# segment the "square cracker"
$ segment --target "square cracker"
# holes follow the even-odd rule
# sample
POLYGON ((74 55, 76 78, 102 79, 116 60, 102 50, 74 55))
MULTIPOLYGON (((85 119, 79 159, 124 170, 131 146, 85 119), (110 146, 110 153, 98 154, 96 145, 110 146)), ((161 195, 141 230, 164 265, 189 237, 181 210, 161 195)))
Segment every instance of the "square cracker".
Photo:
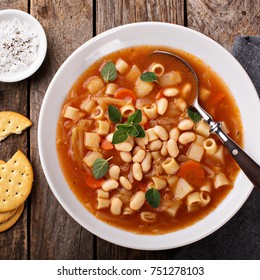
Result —
POLYGON ((30 193, 32 187, 33 179, 33 172, 32 167, 29 161, 25 155, 19 150, 18 150, 8 162, 0 165, 0 212, 5 212, 10 211, 16 208, 22 204, 26 199, 30 193))
POLYGON ((0 142, 11 134, 18 134, 22 133, 23 130, 31 126, 32 122, 26 117, 16 112, 6 111, 1 111, 0 114, 0 142))

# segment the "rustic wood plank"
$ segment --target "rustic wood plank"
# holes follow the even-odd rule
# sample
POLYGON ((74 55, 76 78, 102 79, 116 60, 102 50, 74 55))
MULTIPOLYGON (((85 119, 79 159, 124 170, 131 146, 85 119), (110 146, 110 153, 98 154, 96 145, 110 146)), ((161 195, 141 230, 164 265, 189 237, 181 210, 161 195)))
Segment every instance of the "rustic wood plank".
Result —
POLYGON ((119 0, 112 1, 108 0, 102 1, 98 0, 96 3, 96 33, 98 34, 108 29, 124 24, 136 22, 149 21, 157 21, 175 23, 183 25, 184 23, 184 0, 157 0, 153 1, 137 0, 132 1, 124 0, 121 1, 119 0))
MULTIPOLYGON (((28 259, 27 224, 28 203, 26 203, 25 209, 17 223, 10 229, 0 234, 0 259, 28 259)), ((28 95, 27 90, 27 80, 15 83, 0 83, 0 111, 9 110, 18 112, 26 116, 28 115, 27 100, 28 95)), ((27 155, 28 133, 24 132, 20 135, 12 135, 0 143, 0 155, 1 159, 6 161, 9 160, 18 149, 22 150, 27 155)), ((28 10, 28 0, 15 1, 3 0, 0 3, 0 10, 5 9, 19 9, 24 11, 28 10)))
POLYGON ((222 0, 211 1, 197 0, 187 0, 188 27, 192 28, 205 34, 218 42, 228 50, 230 51, 233 43, 236 36, 243 35, 260 35, 260 0, 253 1, 235 0, 237 1, 229 0, 224 1, 222 0))
POLYGON ((37 148, 37 132, 38 118, 41 105, 47 87, 56 71, 62 63, 71 53, 74 50, 87 40, 92 37, 92 1, 88 0, 65 1, 31 0, 31 14, 37 18, 43 26, 47 34, 48 46, 48 52, 44 63, 39 71, 31 78, 30 97, 30 112, 31 118, 34 123, 34 127, 31 132, 30 140, 31 159, 35 167, 35 186, 32 196, 31 202, 30 255, 31 259, 85 259, 92 258, 92 253, 93 235, 80 227, 65 211, 59 204, 49 188, 42 171, 37 148))
MULTIPOLYGON (((184 25, 184 0, 176 0, 172 1, 168 0, 160 1, 147 1, 143 0, 127 1, 128 0, 121 1, 117 0, 113 1, 107 0, 105 1, 97 1, 96 12, 96 30, 97 34, 103 32, 108 29, 124 24, 135 22, 150 21, 160 21, 181 24, 179 25, 184 25)), ((111 244, 101 239, 97 238, 97 250, 96 255, 97 259, 167 259, 170 253, 169 251, 155 252, 147 252, 139 250, 132 250, 111 244)))

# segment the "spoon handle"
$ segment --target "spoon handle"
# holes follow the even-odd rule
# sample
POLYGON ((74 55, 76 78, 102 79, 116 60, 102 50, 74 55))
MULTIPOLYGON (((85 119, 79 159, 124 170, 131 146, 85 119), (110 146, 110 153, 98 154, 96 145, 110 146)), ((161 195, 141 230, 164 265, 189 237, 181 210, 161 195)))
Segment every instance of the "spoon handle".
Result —
POLYGON ((225 134, 221 128, 221 124, 219 123, 215 123, 215 127, 211 127, 211 131, 218 135, 219 137, 222 141, 224 145, 229 151, 230 153, 243 171, 258 190, 260 190, 260 166, 241 149, 230 137, 225 134))

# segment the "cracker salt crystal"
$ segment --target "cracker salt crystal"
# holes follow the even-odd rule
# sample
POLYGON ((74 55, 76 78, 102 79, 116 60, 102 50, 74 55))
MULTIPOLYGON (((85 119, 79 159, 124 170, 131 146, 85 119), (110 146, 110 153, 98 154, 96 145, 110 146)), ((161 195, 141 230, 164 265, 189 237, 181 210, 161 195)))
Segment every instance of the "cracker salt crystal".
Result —
POLYGON ((23 130, 31 126, 32 122, 26 117, 16 112, 7 111, 3 111, 1 112, 0 113, 0 141, 1 141, 13 133, 18 134, 22 133, 23 130))
POLYGON ((22 203, 17 209, 17 210, 9 219, 4 222, 0 223, 0 232, 2 232, 8 229, 14 225, 17 221, 21 215, 23 211, 24 207, 24 203, 22 203))
POLYGON ((32 187, 33 179, 33 172, 32 167, 29 161, 25 155, 19 150, 18 150, 8 162, 0 165, 0 212, 5 212, 10 211, 16 208, 22 204, 26 199, 30 193, 32 187))

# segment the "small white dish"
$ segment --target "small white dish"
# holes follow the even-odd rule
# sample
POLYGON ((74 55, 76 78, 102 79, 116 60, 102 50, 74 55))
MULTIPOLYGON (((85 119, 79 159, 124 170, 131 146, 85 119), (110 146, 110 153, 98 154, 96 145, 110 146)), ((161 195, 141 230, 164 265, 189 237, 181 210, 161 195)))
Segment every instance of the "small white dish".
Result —
POLYGON ((63 102, 72 86, 79 77, 89 66, 102 57, 116 50, 132 46, 145 45, 165 46, 182 49, 200 58, 212 68, 224 81, 232 92, 240 111, 244 130, 244 149, 256 162, 260 163, 260 152, 258 148, 260 140, 260 131, 255 129, 255 123, 260 123, 260 113, 259 98, 255 89, 246 72, 232 55, 216 42, 202 34, 191 29, 169 23, 146 22, 148 23, 137 23, 121 26, 107 31, 90 40, 77 49, 62 65, 55 75, 48 88, 42 105, 39 119, 38 138, 40 158, 46 178, 55 196, 67 212, 82 226, 94 234, 112 243, 133 249, 156 250, 174 248, 186 245, 208 236, 226 223, 241 207, 248 197, 253 188, 252 184, 242 172, 239 173, 232 190, 218 207, 202 220, 188 227, 178 231, 160 235, 140 235, 117 228, 99 220, 86 209, 76 197, 68 185, 60 166, 56 148, 56 138, 57 124, 63 102))
POLYGON ((23 80, 27 78, 37 71, 41 65, 45 57, 47 50, 47 41, 45 31, 41 25, 34 17, 27 13, 19 10, 11 9, 8 9, 0 11, 0 22, 5 21, 10 21, 16 18, 20 19, 26 24, 37 32, 39 41, 39 45, 37 53, 37 59, 32 62, 28 68, 23 71, 19 72, 6 72, 0 74, 0 82, 15 82, 23 80))

